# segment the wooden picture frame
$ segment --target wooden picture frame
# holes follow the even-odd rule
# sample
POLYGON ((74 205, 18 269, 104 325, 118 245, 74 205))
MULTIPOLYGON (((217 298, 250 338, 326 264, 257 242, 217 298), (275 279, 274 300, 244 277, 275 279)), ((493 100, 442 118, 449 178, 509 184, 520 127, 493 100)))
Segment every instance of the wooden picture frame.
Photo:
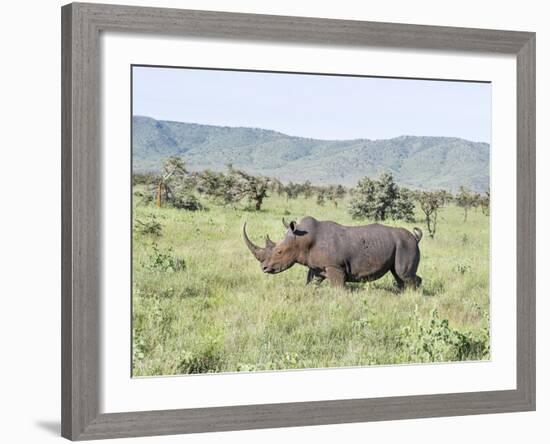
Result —
POLYGON ((76 3, 62 7, 62 436, 75 440, 313 425, 535 410, 535 33, 307 18, 76 3), (368 46, 508 54, 516 56, 517 64, 517 388, 513 390, 255 405, 116 413, 100 413, 99 408, 100 232, 100 148, 99 63, 100 57, 99 34, 104 31, 165 34, 265 41, 311 43, 344 47, 368 46))

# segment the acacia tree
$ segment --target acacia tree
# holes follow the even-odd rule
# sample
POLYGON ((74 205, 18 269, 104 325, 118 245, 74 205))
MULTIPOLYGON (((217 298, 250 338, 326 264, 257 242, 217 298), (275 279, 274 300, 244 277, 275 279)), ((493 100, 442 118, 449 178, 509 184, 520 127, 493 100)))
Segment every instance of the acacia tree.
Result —
POLYGON ((341 185, 332 185, 327 188, 326 189, 326 196, 328 200, 332 202, 335 207, 338 207, 338 200, 342 199, 345 196, 346 192, 345 188, 341 185))
POLYGON ((335 197, 338 199, 342 199, 345 197, 346 193, 346 189, 345 187, 341 185, 337 185, 335 189, 335 197))
POLYGON ((317 205, 322 206, 326 205, 325 204, 327 191, 326 190, 324 187, 319 187, 317 190, 317 194, 316 201, 317 205))
POLYGON ((284 191, 286 195, 286 198, 287 202, 291 199, 296 199, 299 195, 302 190, 302 188, 300 184, 295 183, 291 181, 286 185, 284 187, 284 191))
POLYGON ((377 181, 366 177, 360 180, 354 190, 353 197, 350 203, 349 211, 353 218, 367 218, 384 221, 388 218, 395 219, 412 220, 414 213, 414 204, 411 193, 406 188, 401 188, 394 182, 392 174, 388 173, 383 173, 377 181))
POLYGON ((250 201, 254 203, 254 207, 256 211, 260 210, 264 199, 267 197, 267 193, 270 185, 270 179, 262 176, 253 176, 243 171, 235 169, 231 166, 229 166, 229 175, 233 177, 235 180, 232 188, 238 200, 246 198, 250 201))
POLYGON ((444 191, 421 191, 416 194, 416 198, 420 205, 421 209, 425 215, 428 232, 431 238, 435 236, 437 225, 438 210, 446 203, 447 193, 444 191))
POLYGON ((164 161, 162 172, 157 178, 156 191, 156 206, 160 208, 162 205, 163 195, 165 200, 169 200, 172 195, 171 185, 175 178, 185 176, 187 172, 183 159, 177 156, 171 156, 164 161))
POLYGON ((471 192, 467 187, 461 186, 458 193, 455 197, 455 201, 457 205, 463 209, 464 213, 464 222, 468 221, 467 220, 468 213, 471 208, 476 207, 479 203, 479 194, 471 192))
POLYGON ((313 193, 313 188, 312 183, 308 180, 302 184, 301 187, 301 192, 304 196, 307 199, 311 198, 311 197, 313 193))
POLYGON ((490 212, 490 191, 486 191, 479 201, 483 215, 489 216, 490 212))
POLYGON ((196 189, 199 193, 204 194, 210 198, 215 200, 224 205, 235 204, 239 199, 235 187, 236 177, 229 174, 227 175, 221 172, 214 172, 210 170, 204 170, 198 174, 196 189))
POLYGON ((270 184, 270 188, 269 186, 271 192, 276 192, 280 197, 285 191, 285 187, 283 183, 278 179, 274 178, 271 178, 270 184))

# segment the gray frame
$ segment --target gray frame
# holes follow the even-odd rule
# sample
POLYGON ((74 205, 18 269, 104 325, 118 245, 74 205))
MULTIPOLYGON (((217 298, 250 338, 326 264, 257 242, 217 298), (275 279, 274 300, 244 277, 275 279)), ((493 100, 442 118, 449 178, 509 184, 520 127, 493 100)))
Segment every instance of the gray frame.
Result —
POLYGON ((282 427, 535 410, 535 33, 277 16, 75 3, 62 7, 62 436, 74 440, 282 427), (311 43, 338 46, 371 46, 511 54, 517 57, 517 390, 274 404, 120 413, 99 413, 99 363, 100 219, 100 181, 99 74, 100 60, 99 35, 102 31, 149 33, 251 40, 311 43))

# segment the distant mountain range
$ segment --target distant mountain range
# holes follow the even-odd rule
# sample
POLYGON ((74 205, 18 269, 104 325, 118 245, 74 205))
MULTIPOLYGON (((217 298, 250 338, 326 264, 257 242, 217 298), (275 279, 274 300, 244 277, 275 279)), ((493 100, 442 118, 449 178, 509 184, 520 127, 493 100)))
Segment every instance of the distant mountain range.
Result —
POLYGON ((277 178, 284 182, 292 181, 301 182, 308 180, 315 184, 340 184, 353 187, 363 176, 376 177, 383 171, 392 172, 398 184, 417 189, 444 189, 455 191, 462 185, 479 192, 487 191, 489 184, 490 146, 486 143, 468 141, 460 138, 404 136, 380 140, 359 139, 347 140, 321 140, 291 136, 274 131, 256 128, 217 126, 157 120, 148 117, 133 116, 133 167, 135 172, 152 172, 159 171, 165 158, 175 155, 183 157, 189 170, 225 170, 228 163, 248 172, 277 178))

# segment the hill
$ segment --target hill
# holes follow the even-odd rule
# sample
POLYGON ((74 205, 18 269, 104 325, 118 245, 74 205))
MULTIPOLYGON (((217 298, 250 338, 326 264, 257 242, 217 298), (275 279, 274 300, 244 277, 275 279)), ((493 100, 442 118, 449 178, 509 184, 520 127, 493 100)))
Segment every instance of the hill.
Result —
POLYGON ((284 182, 291 181, 303 182, 309 180, 315 184, 340 184, 353 187, 363 176, 377 177, 382 171, 392 172, 397 182, 408 187, 422 189, 447 189, 455 192, 462 184, 478 192, 487 191, 489 184, 490 147, 487 143, 473 142, 459 138, 404 136, 381 140, 358 139, 348 140, 321 140, 291 136, 274 131, 256 128, 217 126, 157 120, 148 117, 133 116, 133 167, 135 172, 158 171, 166 157, 174 155, 182 156, 190 170, 211 169, 217 171, 224 170, 229 163, 250 173, 276 177, 284 182))

